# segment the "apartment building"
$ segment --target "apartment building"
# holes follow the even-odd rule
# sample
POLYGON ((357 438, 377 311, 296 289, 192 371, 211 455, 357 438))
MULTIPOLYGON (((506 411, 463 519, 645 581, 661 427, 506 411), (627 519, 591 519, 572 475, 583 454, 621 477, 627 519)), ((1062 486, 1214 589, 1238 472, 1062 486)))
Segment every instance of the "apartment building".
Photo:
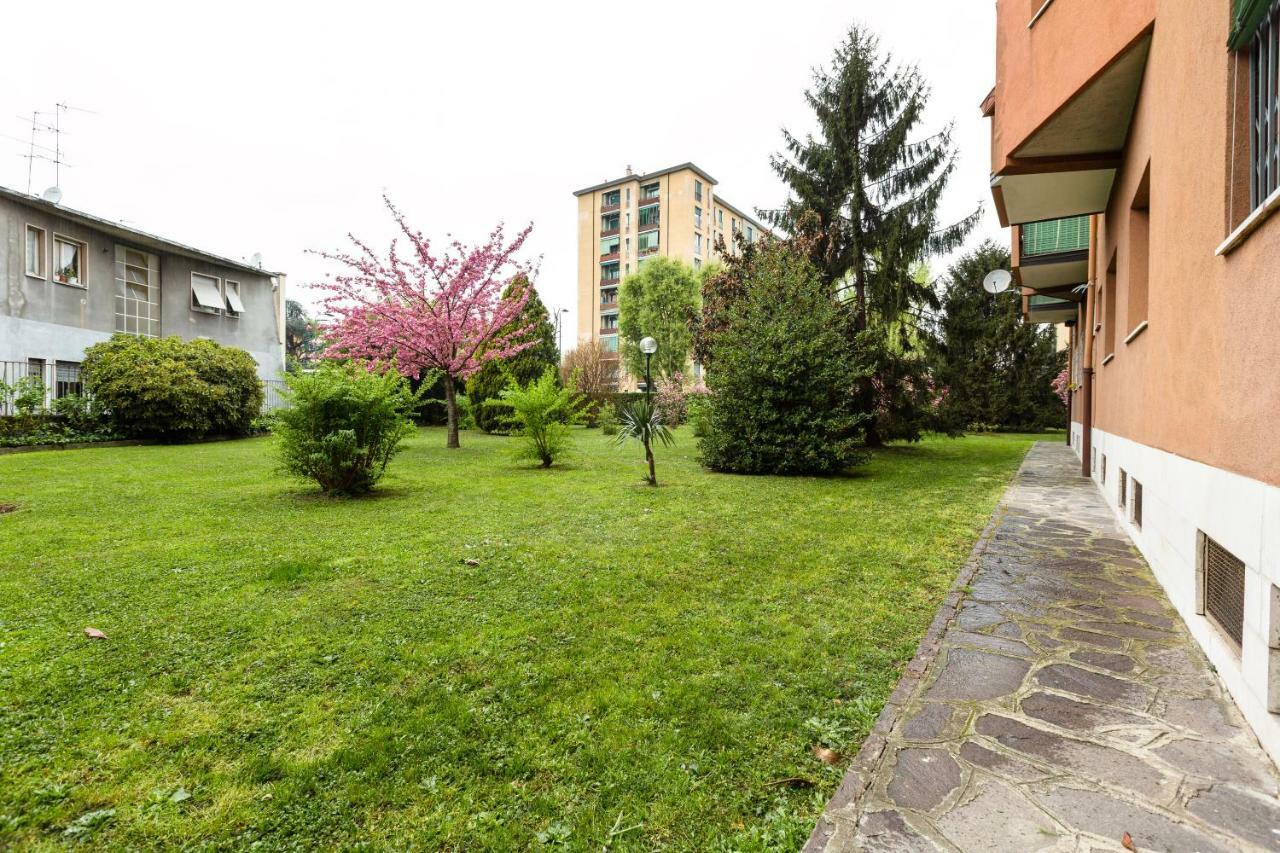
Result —
POLYGON ((79 369, 84 349, 119 332, 146 337, 208 338, 250 352, 263 379, 277 379, 284 366, 284 275, 168 240, 37 197, 0 187, 0 368, 0 379, 12 383, 21 375, 41 376, 54 396, 80 392, 79 369))
POLYGON ((582 342, 597 340, 610 352, 618 352, 618 288, 623 278, 636 271, 648 258, 663 256, 679 259, 697 269, 716 258, 715 245, 719 237, 730 251, 735 243, 733 236, 739 234, 750 243, 767 231, 756 220, 715 193, 716 180, 692 162, 644 174, 634 174, 629 166, 622 177, 576 191, 578 206, 578 339, 582 342))
POLYGON ((1012 226, 1014 269, 1029 322, 1065 323, 1071 330, 1071 439, 1083 471, 1100 488, 1272 757, 1280 760, 1280 436, 1280 216, 1280 116, 1280 0, 997 0, 997 84, 982 106, 991 120, 992 192, 1002 224, 1012 226))

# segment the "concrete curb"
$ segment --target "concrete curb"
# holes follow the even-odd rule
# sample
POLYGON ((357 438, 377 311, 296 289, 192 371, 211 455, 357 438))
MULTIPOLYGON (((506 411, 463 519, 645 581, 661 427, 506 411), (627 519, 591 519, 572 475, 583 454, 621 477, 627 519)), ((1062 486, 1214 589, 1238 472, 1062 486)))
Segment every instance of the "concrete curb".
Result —
MULTIPOLYGON (((840 785, 829 801, 801 853, 823 853, 839 827, 837 812, 854 815, 888 743, 888 737, 901 718, 903 709, 916 692, 938 653, 943 635, 958 612, 968 586, 979 569, 979 561, 1007 508, 1003 492, 1001 498, 964 563, 925 634, 863 744, 851 763, 840 785)), ((1023 471, 1029 457, 1025 456, 1005 487, 1005 492, 1023 471)))

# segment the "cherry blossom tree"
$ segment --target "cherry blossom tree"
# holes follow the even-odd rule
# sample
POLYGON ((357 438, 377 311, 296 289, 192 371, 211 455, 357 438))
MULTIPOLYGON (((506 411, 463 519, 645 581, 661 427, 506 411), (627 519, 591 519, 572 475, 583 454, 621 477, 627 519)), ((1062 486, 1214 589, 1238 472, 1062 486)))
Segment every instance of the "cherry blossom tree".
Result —
POLYGON ((328 294, 321 300, 325 311, 333 320, 325 326, 328 356, 358 359, 372 366, 394 366, 400 373, 417 379, 435 372, 443 377, 447 415, 449 448, 459 448, 457 385, 490 361, 510 357, 534 344, 529 327, 516 323, 533 288, 524 288, 518 297, 502 299, 504 288, 519 275, 532 280, 534 267, 516 258, 532 229, 529 225, 508 242, 503 226, 499 224, 482 244, 469 245, 453 240, 442 253, 434 249, 430 240, 408 224, 403 215, 384 195, 384 201, 401 232, 391 243, 384 257, 351 234, 355 250, 315 253, 345 268, 315 286, 328 294))

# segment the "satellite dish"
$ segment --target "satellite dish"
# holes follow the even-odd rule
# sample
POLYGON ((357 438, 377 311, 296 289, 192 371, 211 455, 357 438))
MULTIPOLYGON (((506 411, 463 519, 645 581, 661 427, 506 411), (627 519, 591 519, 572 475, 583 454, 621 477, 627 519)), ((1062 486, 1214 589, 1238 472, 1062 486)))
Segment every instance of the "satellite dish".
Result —
POLYGON ((983 287, 989 294, 998 294, 1007 290, 1012 281, 1012 277, 1009 271, 1002 269, 998 269, 992 271, 986 275, 983 281, 983 287))
POLYGON ((60 188, 56 186, 53 186, 46 189, 41 196, 43 200, 53 204, 59 204, 62 198, 62 192, 60 188))

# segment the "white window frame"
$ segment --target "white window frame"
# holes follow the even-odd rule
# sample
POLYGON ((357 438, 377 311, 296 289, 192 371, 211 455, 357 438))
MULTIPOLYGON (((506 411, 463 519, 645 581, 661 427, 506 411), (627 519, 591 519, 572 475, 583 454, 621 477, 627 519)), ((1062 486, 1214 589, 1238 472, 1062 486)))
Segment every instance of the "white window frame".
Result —
POLYGON ((223 298, 226 316, 237 319, 244 313, 244 307, 240 281, 237 280, 225 279, 223 283, 223 298), (234 307, 228 295, 234 290, 236 300, 240 305, 239 311, 234 307))
POLYGON ((59 241, 78 246, 80 250, 79 259, 78 281, 74 282, 61 281, 54 267, 55 258, 51 257, 49 274, 52 281, 64 286, 87 289, 88 271, 88 258, 89 254, 87 241, 77 239, 73 237, 54 232, 52 245, 53 255, 57 255, 57 248, 59 241))
POLYGON ((29 277, 47 281, 49 277, 49 246, 47 229, 25 222, 24 239, 24 272, 29 277), (29 263, 30 259, 27 250, 26 237, 31 232, 37 232, 39 236, 39 256, 37 260, 38 273, 32 273, 29 269, 29 263))
POLYGON ((199 313, 216 315, 225 313, 221 308, 203 305, 198 302, 196 295, 195 280, 197 276, 214 281, 216 291, 219 297, 218 303, 225 306, 225 299, 222 288, 222 278, 214 275, 192 271, 190 275, 189 302, 191 310, 199 313))

